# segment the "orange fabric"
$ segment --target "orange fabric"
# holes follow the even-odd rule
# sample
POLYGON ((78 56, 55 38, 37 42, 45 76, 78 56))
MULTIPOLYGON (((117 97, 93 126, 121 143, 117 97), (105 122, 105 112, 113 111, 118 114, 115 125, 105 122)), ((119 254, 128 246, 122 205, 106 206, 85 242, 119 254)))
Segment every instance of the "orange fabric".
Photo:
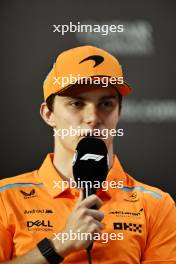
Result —
MULTIPOLYGON (((57 58, 56 62, 54 64, 52 69, 45 80, 43 85, 44 95, 45 100, 51 95, 62 91, 67 89, 70 85, 69 81, 71 76, 76 79, 84 77, 102 76, 106 76, 119 78, 123 77, 122 68, 117 59, 109 53, 99 48, 92 46, 80 46, 82 47, 73 48, 61 53, 57 58), (91 56, 101 56, 105 59, 99 65, 95 65, 95 60, 91 59, 81 62, 86 58, 91 56), (60 82, 61 78, 65 78, 64 79, 64 84, 60 82), (65 82, 68 79, 68 83, 65 82)), ((113 84, 118 90, 123 97, 131 92, 131 88, 128 84, 124 82, 123 84, 113 84)))
MULTIPOLYGON (((124 172, 117 158, 118 157, 114 157, 113 166, 109 172, 107 178, 108 181, 123 181, 124 188, 111 188, 107 191, 99 190, 98 195, 103 201, 103 205, 100 209, 106 214, 103 222, 105 226, 104 232, 113 233, 123 232, 124 240, 109 240, 107 244, 100 241, 95 241, 92 252, 92 259, 94 264, 102 263, 105 264, 112 263, 135 264, 140 263, 144 264, 165 263, 172 264, 176 263, 176 210, 174 202, 168 194, 158 189, 138 182, 124 172)), ((52 162, 53 154, 48 154, 40 169, 29 173, 14 177, 5 179, 0 181, 0 262, 12 259, 26 253, 36 246, 36 243, 45 237, 51 237, 62 230, 78 198, 79 194, 78 189, 65 188, 63 191, 59 188, 53 188, 53 181, 62 181, 52 162)), ((64 263, 87 264, 87 257, 85 249, 65 257, 64 263)))

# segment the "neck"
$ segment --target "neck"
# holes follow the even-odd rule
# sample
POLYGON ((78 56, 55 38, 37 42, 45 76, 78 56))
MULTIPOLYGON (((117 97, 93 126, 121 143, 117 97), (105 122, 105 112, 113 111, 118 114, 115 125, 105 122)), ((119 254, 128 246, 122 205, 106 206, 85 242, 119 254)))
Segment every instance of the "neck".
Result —
MULTIPOLYGON (((55 143, 54 154, 53 163, 55 167, 59 173, 63 180, 67 180, 71 178, 74 179, 72 171, 72 163, 74 152, 67 149, 59 142, 55 143)), ((112 145, 111 145, 108 150, 109 160, 109 171, 113 164, 113 149, 112 145)))
POLYGON ((54 154, 53 163, 55 167, 59 173, 59 175, 64 179, 62 180, 66 180, 70 178, 73 178, 72 167, 72 163, 74 152, 72 151, 67 150, 60 142, 55 143, 54 150, 54 154))

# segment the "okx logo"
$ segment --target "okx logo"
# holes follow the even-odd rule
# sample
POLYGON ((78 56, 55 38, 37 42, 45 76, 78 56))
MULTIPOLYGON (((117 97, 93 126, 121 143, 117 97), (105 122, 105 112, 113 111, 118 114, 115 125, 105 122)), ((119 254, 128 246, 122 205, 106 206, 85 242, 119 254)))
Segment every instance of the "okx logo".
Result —
POLYGON ((86 154, 79 159, 81 160, 87 160, 91 159, 96 161, 100 161, 104 156, 102 155, 90 154, 86 154))
POLYGON ((115 222, 117 223, 113 223, 114 230, 125 230, 129 231, 134 232, 142 233, 142 224, 129 223, 123 222, 115 222))
POLYGON ((19 191, 23 194, 24 199, 33 198, 37 196, 36 193, 35 189, 33 189, 29 192, 26 192, 22 190, 19 191))

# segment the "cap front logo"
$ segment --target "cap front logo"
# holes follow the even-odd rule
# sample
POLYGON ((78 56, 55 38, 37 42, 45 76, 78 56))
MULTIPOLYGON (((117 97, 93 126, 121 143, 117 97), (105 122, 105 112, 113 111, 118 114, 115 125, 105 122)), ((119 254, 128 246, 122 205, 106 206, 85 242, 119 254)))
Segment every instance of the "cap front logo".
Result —
POLYGON ((92 67, 95 67, 102 63, 104 61, 104 57, 103 57, 99 55, 93 55, 91 56, 90 56, 86 58, 79 62, 79 64, 85 61, 90 60, 94 60, 95 62, 94 66, 92 67))

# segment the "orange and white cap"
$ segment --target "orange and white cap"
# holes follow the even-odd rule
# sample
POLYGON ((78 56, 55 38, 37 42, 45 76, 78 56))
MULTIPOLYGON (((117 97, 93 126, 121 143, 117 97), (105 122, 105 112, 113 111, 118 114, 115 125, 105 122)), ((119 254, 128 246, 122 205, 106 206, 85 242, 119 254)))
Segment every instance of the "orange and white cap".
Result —
MULTIPOLYGON (((64 91, 70 87, 76 87, 69 81, 74 78, 76 79, 92 77, 98 76, 101 77, 105 76, 109 78, 111 77, 119 78, 123 78, 122 68, 120 64, 116 58, 105 50, 98 48, 94 46, 81 46, 79 47, 73 48, 63 52, 58 56, 54 64, 52 69, 49 73, 44 82, 43 88, 44 90, 44 97, 45 101, 51 94, 59 93, 64 91), (64 79, 64 82, 60 81, 64 79)), ((117 89, 122 96, 126 96, 131 92, 131 88, 128 84, 124 82, 120 84, 118 83, 113 84, 117 89)))

